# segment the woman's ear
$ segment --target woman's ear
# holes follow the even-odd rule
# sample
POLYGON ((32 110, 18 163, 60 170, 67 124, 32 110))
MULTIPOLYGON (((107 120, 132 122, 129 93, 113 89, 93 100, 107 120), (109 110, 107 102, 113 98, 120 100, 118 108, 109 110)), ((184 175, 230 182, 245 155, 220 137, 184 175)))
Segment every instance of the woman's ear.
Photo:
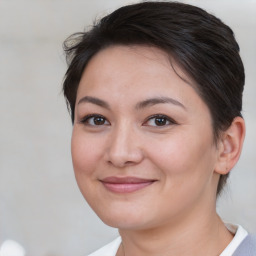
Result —
POLYGON ((217 163, 215 167, 215 171, 216 173, 224 175, 230 172, 230 171, 234 166, 238 160, 240 156, 242 148, 245 135, 245 123, 243 118, 241 117, 235 117, 231 125, 227 130, 223 132, 220 139, 219 138, 218 147, 218 158, 217 163))

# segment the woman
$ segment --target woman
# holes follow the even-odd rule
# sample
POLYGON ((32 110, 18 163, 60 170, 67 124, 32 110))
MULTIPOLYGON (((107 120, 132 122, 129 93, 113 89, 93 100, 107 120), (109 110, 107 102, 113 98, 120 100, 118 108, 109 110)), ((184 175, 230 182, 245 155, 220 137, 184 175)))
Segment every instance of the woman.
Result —
POLYGON ((163 256, 204 255, 255 255, 253 240, 242 227, 223 223, 216 212, 216 197, 220 194, 230 171, 236 163, 240 155, 245 133, 245 125, 241 114, 244 79, 244 69, 239 53, 239 47, 234 37, 232 30, 218 19, 199 8, 185 4, 169 2, 146 2, 123 7, 100 20, 90 31, 73 35, 64 43, 69 65, 64 82, 63 89, 71 114, 73 124, 72 145, 72 157, 75 174, 81 192, 94 211, 106 224, 119 229, 120 237, 90 256, 116 256, 159 255, 163 256))

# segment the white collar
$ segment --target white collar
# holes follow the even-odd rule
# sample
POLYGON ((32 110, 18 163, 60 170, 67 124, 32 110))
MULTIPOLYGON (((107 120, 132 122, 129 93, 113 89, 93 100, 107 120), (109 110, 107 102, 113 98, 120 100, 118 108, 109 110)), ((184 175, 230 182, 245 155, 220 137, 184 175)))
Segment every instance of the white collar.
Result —
POLYGON ((115 239, 115 240, 110 243, 99 249, 93 253, 87 256, 115 256, 121 243, 121 238, 120 236, 115 239))
MULTIPOLYGON (((234 238, 232 240, 222 253, 218 256, 232 256, 232 255, 244 239, 248 234, 248 233, 242 226, 238 225, 229 224, 225 224, 228 229, 231 233, 235 234, 234 238)), ((121 241, 121 237, 118 237, 112 242, 106 245, 100 249, 93 253, 88 256, 115 256, 120 245, 121 241)))
POLYGON ((227 223, 225 224, 227 228, 231 233, 235 234, 234 238, 232 240, 225 249, 220 255, 221 256, 232 256, 235 251, 245 238, 248 234, 248 233, 242 226, 238 225, 236 225, 227 223))

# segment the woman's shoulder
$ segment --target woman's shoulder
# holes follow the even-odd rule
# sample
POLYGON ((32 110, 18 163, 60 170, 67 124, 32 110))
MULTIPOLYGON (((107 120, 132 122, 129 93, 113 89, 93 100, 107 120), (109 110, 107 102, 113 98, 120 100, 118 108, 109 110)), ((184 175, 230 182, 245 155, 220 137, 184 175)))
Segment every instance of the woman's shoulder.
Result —
MULTIPOLYGON (((232 253, 232 256, 256 256, 256 234, 248 234, 241 226, 237 226, 237 231, 233 240, 230 244, 221 255, 231 255, 230 252, 232 253), (232 250, 232 244, 234 248, 232 250)), ((87 256, 115 256, 120 245, 121 241, 121 237, 117 237, 115 240, 94 252, 87 256)))
POLYGON ((246 236, 246 237, 239 246, 234 253, 233 256, 256 256, 256 234, 250 234, 246 236))
POLYGON ((94 252, 87 256, 115 256, 120 245, 121 241, 121 237, 116 238, 115 240, 110 243, 106 245, 94 252))
POLYGON ((256 239, 255 235, 250 234, 240 225, 235 224, 225 223, 226 226, 229 231, 234 234, 234 238, 232 240, 229 244, 221 254, 220 256, 256 256, 256 239))

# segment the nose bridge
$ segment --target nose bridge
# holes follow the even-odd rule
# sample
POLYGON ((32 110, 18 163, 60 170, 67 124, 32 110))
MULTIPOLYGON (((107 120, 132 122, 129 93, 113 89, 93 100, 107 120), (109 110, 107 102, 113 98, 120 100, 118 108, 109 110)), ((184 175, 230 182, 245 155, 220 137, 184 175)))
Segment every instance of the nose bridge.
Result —
POLYGON ((108 161, 114 165, 120 167, 126 166, 127 165, 139 163, 143 159, 142 148, 140 147, 140 143, 137 132, 133 126, 129 122, 124 120, 114 127, 113 126, 112 135, 111 133, 108 151, 108 161))

